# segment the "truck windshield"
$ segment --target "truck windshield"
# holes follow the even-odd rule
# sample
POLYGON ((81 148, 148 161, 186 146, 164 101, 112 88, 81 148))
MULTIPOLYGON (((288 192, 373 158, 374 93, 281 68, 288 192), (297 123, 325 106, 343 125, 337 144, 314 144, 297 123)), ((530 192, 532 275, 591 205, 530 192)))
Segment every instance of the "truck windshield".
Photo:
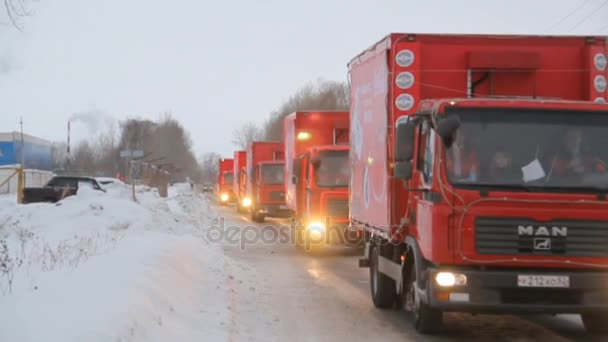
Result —
POLYGON ((447 114, 459 116, 462 124, 446 150, 445 163, 449 180, 453 185, 476 188, 492 188, 531 191, 594 192, 608 190, 608 137, 605 133, 608 128, 608 112, 587 112, 562 110, 500 109, 459 109, 451 109, 447 114))
POLYGON ((233 173, 225 173, 224 176, 224 184, 232 184, 233 182, 233 173))
POLYGON ((284 184, 284 164, 272 164, 270 165, 262 165, 262 171, 261 169, 262 177, 262 183, 268 185, 280 185, 284 184))
POLYGON ((318 187, 347 187, 350 180, 350 171, 348 153, 348 151, 329 151, 319 152, 318 159, 315 163, 313 163, 315 171, 315 180, 318 187))

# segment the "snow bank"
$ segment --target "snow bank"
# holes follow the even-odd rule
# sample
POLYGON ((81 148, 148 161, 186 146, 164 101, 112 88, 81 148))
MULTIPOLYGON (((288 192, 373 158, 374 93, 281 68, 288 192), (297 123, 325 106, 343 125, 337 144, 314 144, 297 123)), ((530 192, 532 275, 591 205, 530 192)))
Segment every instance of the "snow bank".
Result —
POLYGON ((207 243, 205 236, 206 228, 216 215, 204 198, 193 194, 188 187, 174 187, 168 199, 159 198, 157 191, 144 187, 136 187, 137 204, 131 200, 131 188, 115 183, 106 193, 80 190, 77 196, 69 197, 56 204, 40 204, 18 205, 6 198, 0 198, 0 299, 0 341, 178 341, 226 339, 227 301, 224 285, 226 260, 220 247, 207 243))

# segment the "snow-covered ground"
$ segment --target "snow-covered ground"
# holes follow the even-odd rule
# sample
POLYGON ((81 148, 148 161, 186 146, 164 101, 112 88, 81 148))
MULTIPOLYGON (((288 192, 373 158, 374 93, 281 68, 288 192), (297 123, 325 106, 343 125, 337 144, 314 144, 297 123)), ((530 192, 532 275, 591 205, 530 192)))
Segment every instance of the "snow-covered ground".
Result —
POLYGON ((157 192, 145 187, 137 187, 137 203, 131 200, 130 188, 122 184, 107 185, 107 194, 81 188, 77 196, 69 197, 57 204, 16 205, 14 196, 0 196, 0 341, 183 341, 226 340, 229 328, 228 290, 225 286, 233 262, 224 256, 221 246, 207 242, 206 230, 218 215, 203 196, 192 194, 187 184, 178 184, 170 189, 170 196, 165 199, 159 197, 157 192))

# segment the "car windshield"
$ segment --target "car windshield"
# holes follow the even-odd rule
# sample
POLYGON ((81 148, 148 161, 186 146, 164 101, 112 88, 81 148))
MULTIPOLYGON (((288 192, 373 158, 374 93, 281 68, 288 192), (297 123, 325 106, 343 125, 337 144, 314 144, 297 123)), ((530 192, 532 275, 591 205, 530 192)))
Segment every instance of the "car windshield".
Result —
POLYGON ((608 128, 608 112, 590 112, 556 111, 520 109, 516 110, 494 109, 460 109, 449 110, 448 115, 456 115, 460 118, 461 124, 445 152, 446 167, 449 179, 455 186, 512 188, 530 191, 533 189, 593 192, 608 188, 608 137, 605 133, 608 128))
POLYGON ((277 185, 284 184, 284 164, 272 164, 270 165, 262 165, 261 174, 262 172, 262 183, 268 185, 277 185))
POLYGON ((350 178, 350 171, 348 155, 348 151, 342 150, 344 151, 326 151, 319 153, 318 160, 314 165, 315 169, 315 180, 318 187, 344 187, 348 186, 350 178))
POLYGON ((233 173, 225 173, 224 176, 224 184, 232 184, 233 182, 233 173))

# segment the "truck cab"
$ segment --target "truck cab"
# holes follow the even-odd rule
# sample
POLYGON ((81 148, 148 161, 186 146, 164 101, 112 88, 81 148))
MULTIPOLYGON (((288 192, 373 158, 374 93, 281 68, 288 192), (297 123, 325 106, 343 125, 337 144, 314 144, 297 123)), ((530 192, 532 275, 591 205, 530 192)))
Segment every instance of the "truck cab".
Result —
POLYGON ((247 152, 247 157, 246 194, 240 204, 243 210, 248 210, 250 214, 251 218, 254 222, 263 222, 266 217, 287 217, 291 215, 285 204, 284 173, 284 151, 283 146, 280 142, 268 141, 254 141, 249 146, 247 152))
POLYGON ((253 170, 254 174, 252 197, 254 205, 251 210, 255 219, 261 222, 265 216, 271 217, 286 218, 292 216, 285 203, 284 178, 284 160, 276 161, 267 161, 258 163, 253 170))

